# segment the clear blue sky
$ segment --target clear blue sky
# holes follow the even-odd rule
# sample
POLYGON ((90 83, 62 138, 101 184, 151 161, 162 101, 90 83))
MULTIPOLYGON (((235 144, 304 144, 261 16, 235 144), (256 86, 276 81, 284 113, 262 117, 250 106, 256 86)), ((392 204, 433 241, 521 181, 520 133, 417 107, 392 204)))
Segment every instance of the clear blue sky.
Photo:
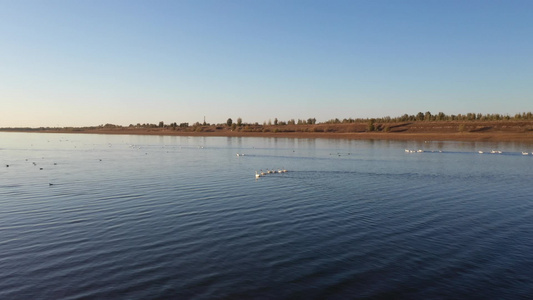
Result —
POLYGON ((0 0, 0 127, 29 126, 81 126, 105 124, 193 122, 206 120, 213 124, 240 117, 246 122, 261 122, 276 118, 283 120, 314 117, 320 122, 333 118, 383 117, 424 112, 455 114, 469 112, 510 114, 533 110, 533 1, 448 0, 392 1, 367 0, 331 1, 250 0, 246 1, 182 1, 112 1, 54 1, 0 0))

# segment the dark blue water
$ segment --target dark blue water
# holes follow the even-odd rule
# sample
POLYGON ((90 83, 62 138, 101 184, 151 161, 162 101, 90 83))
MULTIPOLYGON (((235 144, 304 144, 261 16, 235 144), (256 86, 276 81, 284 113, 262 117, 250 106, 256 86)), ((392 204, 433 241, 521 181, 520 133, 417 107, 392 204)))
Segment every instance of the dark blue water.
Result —
POLYGON ((344 299, 348 298, 447 299, 467 298, 486 299, 524 299, 533 295, 533 155, 522 155, 522 151, 533 152, 533 145, 514 143, 419 142, 265 138, 214 138, 0 133, 0 299, 213 299, 344 299), (256 180, 255 171, 285 168, 288 172, 267 175, 256 180), (426 150, 422 153, 405 153, 405 149, 426 150), (502 154, 489 154, 491 149, 503 150, 502 154))

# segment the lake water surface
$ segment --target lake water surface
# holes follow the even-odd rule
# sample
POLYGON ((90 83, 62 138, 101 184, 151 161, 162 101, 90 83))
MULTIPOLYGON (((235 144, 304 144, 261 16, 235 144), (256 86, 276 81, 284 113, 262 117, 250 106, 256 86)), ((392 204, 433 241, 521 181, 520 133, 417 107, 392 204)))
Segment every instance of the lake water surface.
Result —
POLYGON ((533 144, 516 143, 374 141, 272 138, 251 138, 0 133, 0 299, 337 299, 360 298, 433 299, 524 299, 533 295, 533 144), (256 180, 255 171, 287 169, 287 173, 269 174, 256 180), (425 150, 421 153, 406 153, 404 149, 425 150), (504 153, 489 154, 494 149, 504 153))

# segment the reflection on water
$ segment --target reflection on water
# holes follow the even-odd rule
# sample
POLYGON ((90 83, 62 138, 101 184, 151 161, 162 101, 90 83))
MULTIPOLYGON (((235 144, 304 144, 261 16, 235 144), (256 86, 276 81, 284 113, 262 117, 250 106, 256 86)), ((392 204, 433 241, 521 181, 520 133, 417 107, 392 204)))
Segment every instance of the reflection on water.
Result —
POLYGON ((373 141, 310 139, 39 134, 1 133, 0 206, 0 299, 151 298, 358 298, 525 298, 533 293, 533 244, 533 213, 531 176, 533 157, 520 155, 522 151, 533 152, 533 145, 520 143, 373 141), (286 168, 288 173, 268 175, 255 180, 255 170, 286 168), (502 154, 477 154, 492 149, 502 150, 502 154), (421 153, 405 153, 405 149, 425 150, 421 153))

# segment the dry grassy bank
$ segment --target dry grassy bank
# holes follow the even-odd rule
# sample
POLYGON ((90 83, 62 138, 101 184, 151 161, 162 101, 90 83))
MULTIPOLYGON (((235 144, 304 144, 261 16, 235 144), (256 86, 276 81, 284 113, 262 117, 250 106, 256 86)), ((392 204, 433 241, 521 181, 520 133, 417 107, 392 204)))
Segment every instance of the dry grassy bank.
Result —
POLYGON ((65 133, 116 134, 157 135, 200 136, 268 137, 315 138, 346 139, 370 139, 393 140, 445 140, 468 141, 533 141, 533 121, 520 121, 462 122, 456 121, 442 122, 430 122, 419 121, 415 122, 387 123, 374 123, 374 131, 369 131, 368 123, 355 123, 300 125, 245 125, 233 128, 219 125, 202 126, 150 128, 124 127, 55 128, 3 128, 2 131, 30 132, 65 133))

